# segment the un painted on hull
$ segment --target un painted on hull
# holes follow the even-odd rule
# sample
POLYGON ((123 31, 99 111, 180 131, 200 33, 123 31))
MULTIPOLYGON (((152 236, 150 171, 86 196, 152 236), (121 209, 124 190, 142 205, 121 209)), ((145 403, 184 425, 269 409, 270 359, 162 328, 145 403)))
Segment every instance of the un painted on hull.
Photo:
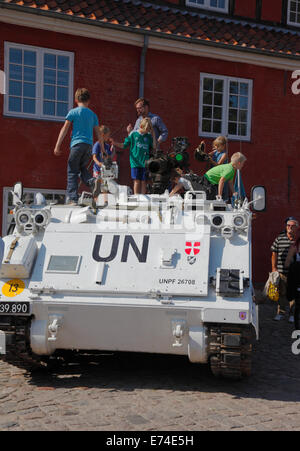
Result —
MULTIPOLYGON (((132 235, 125 235, 123 245, 121 257, 120 262, 125 264, 128 260, 128 255, 130 247, 136 256, 139 263, 145 263, 147 259, 148 250, 149 244, 149 234, 143 237, 142 247, 143 248, 139 249, 137 243, 132 235)), ((111 246, 109 253, 107 257, 100 256, 101 244, 103 239, 103 235, 96 235, 92 255, 94 260, 98 262, 109 262, 115 259, 117 255, 119 247, 120 241, 120 235, 113 235, 111 246)), ((111 239, 111 236, 106 236, 105 239, 111 239)))

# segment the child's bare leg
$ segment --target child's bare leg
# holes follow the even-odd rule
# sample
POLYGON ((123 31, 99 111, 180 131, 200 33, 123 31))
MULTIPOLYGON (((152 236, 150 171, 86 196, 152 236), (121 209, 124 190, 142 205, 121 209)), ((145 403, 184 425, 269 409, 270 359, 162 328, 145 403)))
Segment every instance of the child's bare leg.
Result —
POLYGON ((144 181, 141 181, 141 194, 146 194, 146 181, 142 180, 144 181))
POLYGON ((141 181, 139 180, 134 180, 134 194, 140 194, 141 190, 141 181))

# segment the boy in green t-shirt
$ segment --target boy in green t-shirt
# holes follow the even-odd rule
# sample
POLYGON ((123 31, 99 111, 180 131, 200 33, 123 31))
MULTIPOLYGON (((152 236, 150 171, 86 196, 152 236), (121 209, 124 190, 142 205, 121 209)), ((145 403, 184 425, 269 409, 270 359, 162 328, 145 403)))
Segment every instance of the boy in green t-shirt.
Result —
POLYGON ((216 166, 212 168, 204 174, 202 181, 204 186, 209 193, 209 197, 208 195, 207 198, 213 199, 217 196, 220 198, 222 198, 223 189, 225 181, 227 181, 232 195, 234 194, 234 183, 233 181, 235 173, 235 170, 241 170, 244 165, 246 158, 242 153, 237 152, 232 155, 230 163, 216 166))
POLYGON ((146 170, 145 165, 150 156, 150 152, 155 146, 155 136, 150 118, 146 117, 141 121, 139 129, 130 133, 128 137, 125 138, 124 143, 119 143, 113 142, 114 145, 121 148, 129 148, 130 152, 130 156, 131 176, 134 182, 134 194, 146 194, 146 170))

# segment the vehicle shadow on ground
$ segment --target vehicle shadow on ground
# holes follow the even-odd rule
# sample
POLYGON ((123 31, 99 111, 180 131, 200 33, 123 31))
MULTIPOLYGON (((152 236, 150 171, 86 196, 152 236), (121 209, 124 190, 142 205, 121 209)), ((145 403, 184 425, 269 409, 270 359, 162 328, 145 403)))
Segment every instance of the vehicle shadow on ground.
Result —
POLYGON ((240 381, 236 381, 215 378, 211 373, 208 365, 191 364, 187 357, 128 353, 110 354, 95 356, 92 362, 81 362, 76 364, 62 365, 55 368, 50 371, 31 371, 26 374, 30 384, 40 387, 63 388, 80 388, 84 389, 97 388, 112 391, 131 391, 143 389, 156 390, 169 390, 182 392, 221 393, 225 393, 237 398, 257 398, 281 401, 300 402, 300 355, 294 355, 291 350, 293 325, 286 321, 278 322, 273 321, 274 307, 270 304, 260 305, 260 340, 254 345, 252 371, 252 375, 240 381))

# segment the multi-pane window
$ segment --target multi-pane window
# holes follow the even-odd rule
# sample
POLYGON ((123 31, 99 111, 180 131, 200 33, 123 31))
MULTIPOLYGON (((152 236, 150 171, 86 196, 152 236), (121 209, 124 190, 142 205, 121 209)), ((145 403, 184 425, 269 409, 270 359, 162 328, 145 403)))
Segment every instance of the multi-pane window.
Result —
POLYGON ((201 74, 200 81, 199 123, 199 135, 213 137, 219 135, 225 135, 232 139, 237 139, 250 140, 251 124, 252 85, 252 81, 245 79, 225 77, 209 74, 201 74))
POLYGON ((288 3, 288 7, 287 20, 288 24, 299 26, 300 26, 300 0, 289 0, 288 3))
POLYGON ((192 6, 196 6, 210 10, 212 10, 224 12, 228 12, 228 0, 187 0, 187 5, 192 6))
POLYGON ((8 90, 8 109, 12 112, 21 112, 35 114, 36 112, 36 108, 35 104, 37 95, 36 65, 37 65, 35 52, 23 50, 19 48, 12 48, 9 49, 8 90))
POLYGON ((4 106, 4 114, 12 116, 27 117, 42 119, 59 120, 64 119, 68 111, 73 106, 73 53, 47 49, 10 43, 5 43, 5 57, 6 91, 4 106))
POLYGON ((70 61, 70 57, 63 55, 58 55, 51 53, 44 53, 43 58, 43 110, 43 114, 47 115, 64 117, 68 111, 69 93, 70 61))

